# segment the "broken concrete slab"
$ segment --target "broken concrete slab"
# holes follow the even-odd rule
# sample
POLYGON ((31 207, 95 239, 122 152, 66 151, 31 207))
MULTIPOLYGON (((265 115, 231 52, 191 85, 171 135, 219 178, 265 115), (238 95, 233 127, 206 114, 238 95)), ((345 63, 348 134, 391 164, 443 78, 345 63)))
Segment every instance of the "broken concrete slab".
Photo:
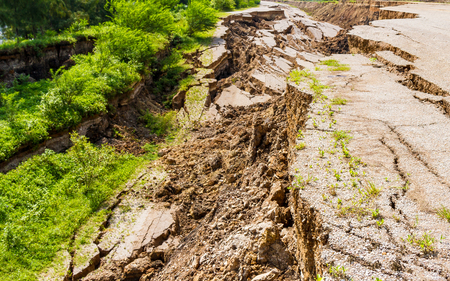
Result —
POLYGON ((296 61, 297 65, 301 67, 303 69, 310 69, 310 70, 314 69, 315 65, 312 63, 308 61, 297 58, 296 61))
POLYGON ((289 61, 281 57, 278 57, 274 56, 273 59, 273 64, 275 65, 285 73, 286 75, 290 73, 291 69, 293 68, 293 64, 289 61))
POLYGON ((66 249, 57 253, 54 260, 49 268, 39 275, 38 280, 41 281, 65 281, 69 280, 71 263, 72 262, 72 258, 70 254, 66 249))
POLYGON ((445 97, 437 96, 421 92, 416 92, 415 94, 414 92, 414 97, 422 101, 425 101, 433 103, 442 103, 444 98, 445 97))
POLYGON ((84 245, 77 249, 74 254, 73 261, 73 275, 72 279, 75 281, 80 279, 84 277, 94 270, 96 266, 100 261, 100 252, 96 244, 92 243, 93 244, 84 245))
POLYGON ((306 30, 306 34, 312 39, 316 41, 321 41, 323 36, 323 35, 322 31, 318 28, 314 27, 308 27, 306 30))
POLYGON ((156 246, 162 243, 165 238, 169 235, 170 229, 175 225, 175 220, 170 209, 166 209, 153 205, 149 206, 138 216, 130 233, 124 237, 123 242, 118 245, 113 254, 112 259, 117 261, 128 260, 137 255, 147 247, 152 246, 156 246))
POLYGON ((270 73, 266 74, 259 71, 256 71, 252 74, 251 79, 253 82, 262 86, 262 92, 263 92, 270 95, 280 95, 284 92, 286 88, 286 84, 285 79, 279 76, 270 73))
POLYGON ((256 33, 256 35, 263 37, 274 37, 275 35, 273 34, 273 30, 268 30, 262 29, 264 30, 258 30, 256 33))
POLYGON ((254 38, 254 43, 259 46, 263 46, 268 48, 271 49, 277 45, 276 41, 275 41, 274 37, 263 37, 261 38, 254 38))
POLYGON ((316 54, 305 52, 301 52, 300 51, 299 56, 305 60, 310 62, 315 63, 319 62, 320 60, 324 58, 324 56, 320 54, 316 54))
POLYGON ((324 37, 332 38, 333 37, 337 36, 337 34, 343 29, 338 26, 325 22, 317 22, 317 28, 320 29, 324 37))
POLYGON ((273 28, 274 30, 279 33, 286 34, 290 29, 293 25, 294 24, 290 21, 286 19, 283 20, 277 21, 275 21, 273 28))
POLYGON ((247 92, 241 90, 234 85, 233 85, 223 90, 219 97, 215 101, 214 103, 222 107, 230 105, 231 106, 248 106, 260 102, 264 102, 272 98, 268 95, 254 96, 247 92))
POLYGON ((284 51, 282 48, 274 47, 273 50, 275 54, 284 58, 292 63, 295 63, 296 58, 297 58, 299 53, 295 50, 289 47, 285 47, 284 51))
POLYGON ((381 62, 391 67, 393 67, 400 71, 406 71, 410 70, 414 68, 414 64, 411 62, 406 60, 399 56, 398 56, 391 51, 379 51, 375 52, 375 57, 381 62))

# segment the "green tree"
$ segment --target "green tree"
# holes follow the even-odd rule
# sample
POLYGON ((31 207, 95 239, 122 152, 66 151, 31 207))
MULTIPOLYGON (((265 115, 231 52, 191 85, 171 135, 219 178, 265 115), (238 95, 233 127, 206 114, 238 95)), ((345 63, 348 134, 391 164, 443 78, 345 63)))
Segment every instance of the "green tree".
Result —
POLYGON ((217 14, 217 10, 211 7, 208 2, 201 0, 191 0, 186 11, 186 19, 188 23, 189 28, 188 29, 189 34, 192 34, 196 32, 205 31, 214 28, 218 20, 217 14))
POLYGON ((221 11, 229 11, 234 9, 236 5, 234 0, 212 0, 211 3, 214 8, 221 11))
POLYGON ((118 25, 134 29, 139 29, 147 32, 168 34, 173 30, 174 20, 170 8, 174 1, 169 1, 139 0, 135 1, 119 0, 108 0, 106 7, 113 16, 113 22, 118 25))

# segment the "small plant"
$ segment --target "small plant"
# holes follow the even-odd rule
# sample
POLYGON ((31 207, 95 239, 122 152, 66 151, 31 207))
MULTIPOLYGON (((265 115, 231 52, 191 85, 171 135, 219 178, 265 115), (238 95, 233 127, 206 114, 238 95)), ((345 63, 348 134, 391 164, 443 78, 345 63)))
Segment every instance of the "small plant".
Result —
POLYGON ((380 219, 382 220, 376 222, 378 227, 381 227, 384 223, 384 219, 380 219))
POLYGON ((330 60, 325 60, 320 62, 320 65, 327 65, 329 71, 348 71, 350 70, 350 66, 346 64, 341 64, 338 60, 332 59, 328 59, 330 60))
POLYGON ((333 105, 346 105, 347 101, 347 100, 343 98, 338 97, 331 100, 331 101, 333 105))
POLYGON ((341 141, 342 151, 346 159, 347 158, 351 158, 351 156, 348 149, 346 147, 344 141, 341 141))
POLYGON ((322 197, 324 201, 327 201, 328 200, 328 196, 327 196, 324 194, 322 194, 322 197))
POLYGON ((317 66, 315 67, 315 71, 321 71, 321 68, 317 66))
POLYGON ((332 170, 334 171, 334 175, 337 181, 341 181, 341 176, 336 170, 332 170))
POLYGON ((374 209, 376 210, 371 210, 372 216, 372 218, 377 219, 379 217, 379 213, 380 213, 379 209, 374 209))
POLYGON ((450 222, 450 210, 446 208, 443 206, 441 206, 441 208, 437 210, 437 215, 443 219, 448 220, 446 221, 450 222))
POLYGON ((356 170, 350 169, 349 172, 351 177, 357 177, 358 176, 358 172, 354 171, 356 170))
POLYGON ((325 154, 325 152, 322 148, 318 148, 319 150, 320 157, 323 158, 325 154))
POLYGON ((368 196, 372 196, 374 197, 378 196, 381 191, 381 189, 376 187, 374 183, 369 181, 367 183, 366 189, 368 196))
POLYGON ((298 143, 295 147, 295 149, 300 150, 302 150, 306 148, 306 144, 305 142, 302 142, 298 143))
POLYGON ((324 281, 324 278, 320 276, 322 275, 318 274, 317 275, 315 278, 315 281, 324 281))
POLYGON ((369 59, 372 64, 374 64, 377 60, 377 58, 376 57, 372 57, 369 59))
POLYGON ((304 138, 304 135, 301 129, 298 131, 297 138, 304 138))
POLYGON ((348 270, 343 266, 331 266, 329 269, 329 274, 336 278, 344 278, 345 276, 345 272, 348 270))
POLYGON ((348 132, 342 131, 335 131, 334 133, 333 131, 333 136, 336 142, 341 141, 339 140, 344 140, 345 143, 348 143, 349 140, 352 139, 352 136, 348 135, 349 131, 348 132))
POLYGON ((432 237, 426 232, 421 236, 423 237, 417 238, 414 234, 412 235, 408 235, 407 240, 411 245, 415 245, 420 247, 421 251, 425 253, 429 253, 434 251, 436 239, 432 237))

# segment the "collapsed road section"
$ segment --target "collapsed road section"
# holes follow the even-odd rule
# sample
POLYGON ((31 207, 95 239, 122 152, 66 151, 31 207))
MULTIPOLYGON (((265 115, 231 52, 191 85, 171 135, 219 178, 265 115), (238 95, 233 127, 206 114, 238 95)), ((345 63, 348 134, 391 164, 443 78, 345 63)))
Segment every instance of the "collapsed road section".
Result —
MULTIPOLYGON (((211 48, 188 58, 196 67, 195 80, 176 94, 173 101, 179 120, 194 126, 190 139, 182 144, 159 151, 160 159, 154 162, 110 202, 107 215, 73 253, 61 253, 53 268, 41 276, 43 280, 230 280, 366 280, 448 280, 450 276, 449 209, 448 145, 450 122, 439 108, 421 101, 415 96, 426 95, 400 83, 404 75, 380 58, 376 60, 357 54, 347 54, 357 46, 347 43, 346 30, 329 23, 315 21, 304 12, 286 5, 263 2, 261 7, 231 15, 222 21, 211 48), (342 53, 327 58, 328 53, 342 53)), ((86 232, 82 228, 73 239, 86 232)))

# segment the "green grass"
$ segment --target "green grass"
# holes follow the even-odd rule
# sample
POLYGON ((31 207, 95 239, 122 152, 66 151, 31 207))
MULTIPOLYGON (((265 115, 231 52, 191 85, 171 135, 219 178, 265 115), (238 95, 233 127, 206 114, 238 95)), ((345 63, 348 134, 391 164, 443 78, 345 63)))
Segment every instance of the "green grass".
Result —
POLYGON ((343 98, 338 97, 331 100, 331 101, 333 105, 345 105, 347 104, 347 100, 343 98))
POLYGON ((303 82, 308 84, 309 89, 313 91, 314 93, 314 100, 327 99, 327 97, 326 96, 322 94, 324 90, 329 88, 329 86, 322 84, 315 76, 312 72, 307 69, 300 70, 296 69, 296 70, 291 71, 288 77, 287 78, 288 81, 293 82, 298 85, 303 82))
MULTIPOLYGON (((66 153, 58 154, 48 150, 42 155, 33 157, 20 165, 18 168, 0 176, 0 237, 0 274, 2 280, 36 280, 36 274, 50 264, 55 257, 56 253, 62 250, 71 250, 71 237, 76 230, 97 211, 104 201, 121 189, 143 160, 127 154, 116 154, 113 149, 108 147, 96 148, 83 137, 73 136, 74 146, 66 153)), ((92 230, 88 227, 75 245, 84 244, 92 230)))
POLYGON ((441 208, 437 210, 437 215, 443 219, 448 220, 446 221, 450 222, 450 210, 442 206, 441 208))
POLYGON ((320 62, 320 65, 324 65, 328 66, 328 70, 331 71, 348 71, 350 70, 350 66, 346 64, 342 64, 337 60, 333 59, 329 59, 320 62))
POLYGON ((170 111, 164 114, 153 114, 148 112, 140 118, 145 124, 145 125, 150 131, 158 136, 166 136, 175 133, 176 129, 176 123, 175 125, 176 117, 176 111, 170 111))
POLYGON ((408 235, 407 240, 411 245, 413 245, 418 246, 421 250, 422 252, 427 253, 433 252, 435 248, 435 245, 436 239, 426 232, 424 232, 424 233, 421 237, 417 237, 413 234, 414 235, 408 235))

